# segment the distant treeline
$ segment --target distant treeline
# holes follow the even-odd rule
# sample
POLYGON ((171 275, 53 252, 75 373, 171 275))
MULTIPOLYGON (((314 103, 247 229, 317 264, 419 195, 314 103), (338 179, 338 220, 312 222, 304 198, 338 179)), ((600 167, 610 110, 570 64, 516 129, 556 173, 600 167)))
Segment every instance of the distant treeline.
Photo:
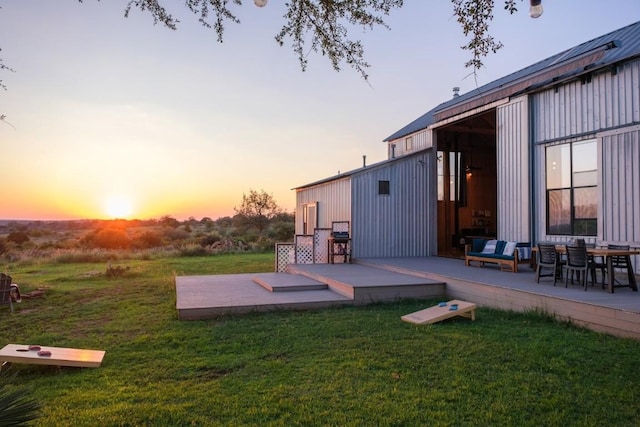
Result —
POLYGON ((269 217, 253 218, 244 214, 237 214, 232 217, 222 217, 215 220, 207 217, 198 220, 194 218, 181 221, 169 216, 164 216, 158 219, 134 220, 123 219, 107 220, 88 219, 84 220, 0 220, 0 255, 6 260, 22 259, 26 256, 51 256, 54 252, 58 254, 65 251, 78 251, 113 250, 139 252, 153 250, 175 255, 202 255, 246 251, 272 251, 276 242, 291 242, 294 234, 294 214, 279 212, 269 217))

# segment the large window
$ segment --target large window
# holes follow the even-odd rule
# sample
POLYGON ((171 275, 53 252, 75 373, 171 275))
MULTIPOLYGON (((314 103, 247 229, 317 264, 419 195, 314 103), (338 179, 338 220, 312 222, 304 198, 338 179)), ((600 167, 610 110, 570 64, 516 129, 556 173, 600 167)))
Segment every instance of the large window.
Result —
POLYGON ((595 236, 597 232, 597 216, 598 200, 597 177, 597 144, 595 139, 573 143, 547 147, 546 152, 547 219, 547 235, 558 235, 595 236))

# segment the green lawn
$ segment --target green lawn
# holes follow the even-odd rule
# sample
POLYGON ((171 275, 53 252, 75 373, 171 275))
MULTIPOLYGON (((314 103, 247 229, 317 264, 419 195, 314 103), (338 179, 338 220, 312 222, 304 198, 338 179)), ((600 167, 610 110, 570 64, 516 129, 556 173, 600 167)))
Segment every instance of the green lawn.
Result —
POLYGON ((17 343, 107 350, 102 367, 95 369, 62 368, 14 364, 10 369, 43 405, 41 426, 231 425, 236 426, 491 426, 637 426, 640 419, 640 342, 606 336, 558 322, 537 314, 518 314, 480 308, 475 322, 460 318, 429 326, 416 326, 400 321, 400 317, 436 302, 414 301, 303 312, 278 312, 225 317, 207 321, 178 321, 176 313, 173 275, 238 273, 273 271, 273 254, 252 254, 120 262, 116 265, 130 267, 123 278, 105 278, 105 264, 48 264, 14 265, 6 268, 24 292, 40 287, 47 287, 43 298, 22 301, 15 315, 10 315, 7 307, 1 306, 0 344, 17 343))

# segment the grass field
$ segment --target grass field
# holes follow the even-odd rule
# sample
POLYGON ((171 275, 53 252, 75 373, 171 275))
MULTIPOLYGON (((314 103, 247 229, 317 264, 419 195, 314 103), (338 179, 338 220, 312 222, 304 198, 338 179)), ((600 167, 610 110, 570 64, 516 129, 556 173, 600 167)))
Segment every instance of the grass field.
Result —
POLYGON ((43 406, 37 425, 48 426, 218 426, 510 426, 637 426, 640 419, 640 342, 606 336, 557 322, 538 314, 519 314, 479 308, 475 322, 460 318, 425 327, 402 322, 399 317, 434 303, 414 300, 361 307, 346 307, 306 312, 277 312, 224 317, 207 321, 177 321, 173 275, 245 273, 273 270, 273 254, 248 254, 117 262, 119 266, 130 267, 121 278, 105 278, 105 264, 20 264, 6 268, 24 292, 45 287, 45 296, 22 302, 13 316, 5 306, 0 307, 0 345, 16 343, 106 350, 103 366, 96 369, 63 368, 13 364, 11 372, 17 374, 17 383, 28 387, 43 406))

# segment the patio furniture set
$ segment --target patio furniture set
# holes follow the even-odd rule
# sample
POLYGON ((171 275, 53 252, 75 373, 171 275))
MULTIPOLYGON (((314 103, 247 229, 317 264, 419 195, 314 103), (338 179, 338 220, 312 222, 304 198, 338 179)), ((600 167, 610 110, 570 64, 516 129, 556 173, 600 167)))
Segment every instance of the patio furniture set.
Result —
POLYGON ((628 245, 617 245, 611 244, 606 247, 598 247, 594 244, 586 244, 583 240, 579 239, 570 245, 558 245, 554 243, 539 243, 533 250, 537 257, 532 257, 533 266, 536 271, 536 280, 539 284, 540 277, 552 277, 554 286, 558 280, 565 282, 565 287, 576 279, 586 290, 590 275, 592 284, 596 285, 599 270, 602 278, 601 286, 612 294, 617 287, 630 287, 633 291, 637 291, 637 283, 631 260, 631 255, 640 255, 640 250, 632 248, 628 245), (621 274, 626 273, 627 283, 620 282, 616 274, 618 270, 621 274))
POLYGON ((498 264, 503 271, 518 272, 518 264, 528 263, 536 272, 536 279, 538 283, 542 277, 554 277, 554 287, 558 280, 565 282, 565 286, 576 280, 587 290, 587 283, 590 277, 592 285, 596 285, 599 271, 602 278, 601 286, 612 294, 617 287, 630 287, 633 291, 637 291, 637 283, 631 260, 631 255, 640 255, 640 249, 632 248, 628 245, 618 245, 610 244, 605 247, 597 247, 592 243, 587 243, 582 239, 578 239, 570 245, 562 245, 551 242, 542 242, 533 247, 527 242, 511 242, 478 238, 474 238, 470 244, 465 245, 465 265, 470 266, 472 262, 478 262, 481 267, 488 263, 498 264), (627 283, 622 283, 619 279, 624 272, 628 278, 627 283))

